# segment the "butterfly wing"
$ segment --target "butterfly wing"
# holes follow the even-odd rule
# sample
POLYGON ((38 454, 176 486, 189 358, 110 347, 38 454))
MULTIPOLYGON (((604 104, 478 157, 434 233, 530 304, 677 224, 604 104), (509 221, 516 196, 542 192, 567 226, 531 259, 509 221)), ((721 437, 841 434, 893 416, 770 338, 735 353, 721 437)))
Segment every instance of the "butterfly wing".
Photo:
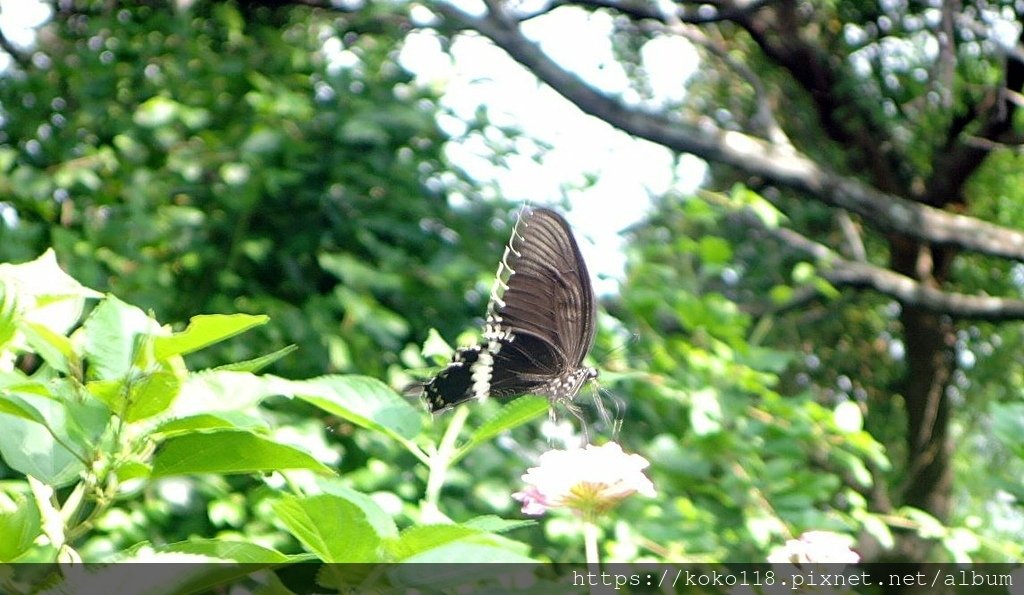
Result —
POLYGON ((483 344, 458 351, 450 364, 425 386, 425 396, 431 412, 446 409, 465 401, 493 396, 509 398, 532 392, 549 395, 553 400, 572 397, 586 379, 596 376, 596 371, 580 367, 594 340, 596 308, 588 271, 568 224, 560 215, 548 209, 534 208, 525 211, 517 222, 498 269, 487 312, 483 344))

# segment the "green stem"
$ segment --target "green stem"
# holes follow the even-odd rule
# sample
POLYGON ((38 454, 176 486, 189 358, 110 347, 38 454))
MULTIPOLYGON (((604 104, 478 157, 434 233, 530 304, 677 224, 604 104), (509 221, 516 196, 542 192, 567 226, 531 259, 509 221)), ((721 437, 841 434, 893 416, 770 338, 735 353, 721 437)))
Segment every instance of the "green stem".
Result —
POLYGON ((460 407, 455 410, 436 451, 430 455, 428 477, 425 495, 421 510, 425 522, 446 520, 445 516, 441 513, 438 505, 441 491, 445 481, 448 469, 452 463, 456 452, 456 442, 461 431, 465 424, 469 414, 469 407, 460 407))

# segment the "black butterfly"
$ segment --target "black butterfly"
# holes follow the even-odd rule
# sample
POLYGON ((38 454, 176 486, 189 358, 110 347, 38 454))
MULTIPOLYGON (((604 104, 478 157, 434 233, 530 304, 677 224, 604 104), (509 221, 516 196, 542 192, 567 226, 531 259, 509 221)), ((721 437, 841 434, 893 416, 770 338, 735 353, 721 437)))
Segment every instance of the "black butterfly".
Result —
POLYGON ((424 386, 424 396, 431 412, 443 411, 466 401, 488 397, 511 398, 530 393, 548 396, 552 402, 569 403, 586 381, 597 377, 598 370, 580 365, 594 342, 596 316, 594 295, 584 261, 567 222, 556 212, 543 208, 530 208, 521 214, 499 265, 488 306, 482 344, 458 350, 449 364, 424 386))

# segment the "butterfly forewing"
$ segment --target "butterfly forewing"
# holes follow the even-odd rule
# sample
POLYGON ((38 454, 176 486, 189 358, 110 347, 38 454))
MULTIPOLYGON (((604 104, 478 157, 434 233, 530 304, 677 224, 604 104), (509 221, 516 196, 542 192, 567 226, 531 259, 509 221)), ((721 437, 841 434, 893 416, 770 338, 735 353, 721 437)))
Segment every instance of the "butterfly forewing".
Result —
POLYGON ((571 399, 586 380, 596 376, 596 370, 580 367, 593 342, 595 331, 595 303, 587 269, 567 222, 559 215, 547 208, 526 209, 519 219, 500 263, 488 307, 483 344, 458 351, 450 364, 424 387, 429 409, 438 411, 475 398, 513 397, 528 393, 547 394, 553 401, 571 399))
POLYGON ((517 334, 528 333, 537 337, 551 348, 559 351, 561 368, 577 367, 589 351, 594 335, 595 305, 589 277, 584 261, 567 223, 560 215, 548 209, 536 208, 525 212, 514 230, 503 264, 511 269, 503 295, 493 294, 488 309, 488 319, 499 327, 517 334))

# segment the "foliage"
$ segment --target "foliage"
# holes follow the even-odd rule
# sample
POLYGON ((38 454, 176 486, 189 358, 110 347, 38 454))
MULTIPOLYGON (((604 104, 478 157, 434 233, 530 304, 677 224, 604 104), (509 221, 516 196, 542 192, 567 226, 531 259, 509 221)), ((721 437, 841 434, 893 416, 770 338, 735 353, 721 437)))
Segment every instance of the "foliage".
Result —
MULTIPOLYGON (((373 3, 359 11, 202 0, 171 10, 81 0, 65 3, 42 30, 31 61, 0 76, 0 262, 0 301, 0 535, 0 561, 226 560, 267 565, 303 562, 582 560, 580 525, 568 515, 524 522, 511 497, 522 474, 574 419, 539 422, 549 405, 540 398, 474 403, 434 418, 392 390, 452 354, 444 340, 476 325, 511 218, 498 201, 459 201, 481 191, 446 158, 437 90, 417 87, 395 59, 412 18, 405 2, 373 3)), ((630 499, 601 523, 603 556, 612 561, 755 561, 804 530, 825 529, 890 546, 902 535, 919 535, 939 543, 936 560, 1020 560, 1019 502, 1021 339, 1018 325, 965 324, 956 332, 957 376, 958 485, 956 515, 943 522, 912 506, 879 513, 875 494, 900 480, 905 412, 893 398, 905 373, 898 305, 886 298, 830 286, 824 266, 780 247, 768 235, 750 234, 745 216, 768 228, 790 225, 822 241, 839 241, 832 211, 718 169, 714 179, 731 192, 657 196, 650 219, 633 230, 621 293, 605 299, 595 353, 620 431, 591 422, 592 439, 617 441, 648 459, 657 499, 630 499), (791 300, 809 287, 820 298, 792 307, 791 300), (996 507, 995 491, 1016 497, 996 507)), ((746 125, 756 97, 720 69, 707 68, 692 82, 684 111, 712 112, 730 126, 746 125)), ((1016 156, 992 160, 972 180, 973 214, 1017 226, 1015 189, 1016 156)), ((1016 292, 1019 265, 961 257, 951 283, 967 291, 1016 292)), ((871 71, 863 85, 869 125, 897 125, 915 134, 909 161, 922 168, 936 131, 887 120, 885 73, 871 71)), ((806 98, 796 97, 784 125, 802 147, 814 148, 839 170, 857 172, 858 163, 803 119, 806 98)), ((616 54, 640 78, 643 40, 623 25, 616 54)), ((310 579, 327 588, 365 580, 330 567, 310 579)), ((873 2, 832 7, 850 20, 879 18, 873 2)), ((398 586, 439 580, 410 565, 388 579, 398 586)), ((882 238, 867 234, 865 250, 875 260, 889 250, 882 238)), ((481 113, 477 131, 491 140, 506 134, 481 113)), ((977 83, 993 76, 983 59, 965 77, 977 83)), ((232 577, 196 575, 194 584, 209 585, 232 577)))
POLYGON ((546 401, 525 398, 509 404, 459 442, 458 434, 466 415, 456 416, 438 444, 424 413, 375 379, 359 376, 324 376, 298 382, 256 372, 268 361, 232 362, 229 367, 190 371, 184 357, 267 322, 266 317, 239 314, 194 316, 185 331, 173 332, 135 307, 82 286, 58 268, 51 251, 36 261, 0 268, 4 299, 6 337, 0 348, 4 368, 0 375, 0 450, 6 463, 25 478, 3 482, 0 519, 6 537, 0 561, 94 560, 151 561, 182 559, 274 564, 288 561, 357 562, 411 561, 479 556, 482 547, 493 561, 528 561, 527 548, 498 534, 521 524, 483 516, 453 524, 439 511, 439 488, 452 465, 499 432, 506 432, 545 413, 546 401), (337 453, 308 442, 311 437, 289 434, 267 403, 272 397, 302 400, 401 446, 437 489, 427 495, 417 521, 401 529, 376 499, 341 482, 331 467, 337 453), (209 503, 208 518, 236 527, 236 531, 200 531, 188 540, 170 542, 136 516, 175 514, 190 505, 191 494, 180 489, 183 476, 210 490, 224 491, 233 475, 263 473, 260 490, 243 510, 229 504, 243 495, 232 491, 209 503), (46 362, 31 376, 10 365, 30 352, 46 362), (238 514, 256 514, 258 522, 239 522, 238 514), (99 300, 83 320, 86 300, 99 300))
POLYGON ((409 75, 396 64, 399 30, 381 29, 371 14, 337 18, 326 12, 213 2, 171 11, 144 6, 110 9, 105 2, 72 2, 41 31, 35 69, 3 77, 0 93, 5 112, 0 131, 0 197, 18 224, 4 228, 0 260, 25 261, 51 246, 82 281, 176 322, 201 312, 270 314, 273 323, 211 352, 210 358, 245 359, 292 343, 302 348, 305 357, 281 360, 279 373, 299 378, 327 370, 381 375, 398 363, 398 353, 409 338, 420 340, 429 325, 457 333, 447 322, 462 320, 483 306, 480 294, 467 305, 463 297, 482 264, 465 243, 499 242, 489 223, 496 207, 479 204, 454 217, 441 195, 472 188, 443 157, 444 135, 434 121, 438 100, 432 92, 412 85, 409 75), (435 295, 426 308, 416 296, 435 295))

